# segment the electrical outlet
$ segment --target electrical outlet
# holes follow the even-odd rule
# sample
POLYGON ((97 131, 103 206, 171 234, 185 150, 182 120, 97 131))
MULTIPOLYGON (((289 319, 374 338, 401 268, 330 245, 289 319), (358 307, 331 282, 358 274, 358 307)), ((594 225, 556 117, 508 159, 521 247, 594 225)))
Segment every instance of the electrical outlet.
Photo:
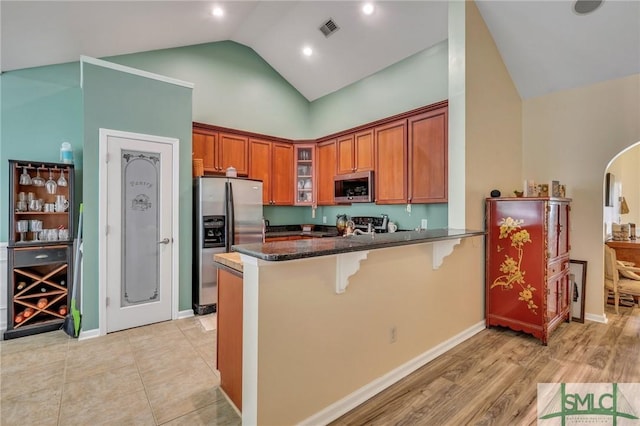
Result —
POLYGON ((397 340, 397 328, 395 325, 390 328, 390 343, 395 343, 397 340))
POLYGON ((428 221, 427 219, 422 219, 421 222, 421 229, 427 229, 427 225, 428 221))
POLYGON ((328 217, 324 216, 322 218, 322 223, 325 224, 327 223, 327 218, 328 217))

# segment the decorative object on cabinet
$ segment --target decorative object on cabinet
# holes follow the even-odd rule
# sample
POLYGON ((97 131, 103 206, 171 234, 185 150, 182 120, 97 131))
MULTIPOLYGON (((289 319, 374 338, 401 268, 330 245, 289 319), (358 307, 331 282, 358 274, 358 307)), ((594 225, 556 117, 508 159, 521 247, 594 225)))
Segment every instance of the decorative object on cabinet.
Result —
POLYGON ((495 189, 490 192, 490 196, 493 198, 496 198, 501 196, 501 192, 499 190, 495 189))
POLYGON ((630 241, 630 228, 629 224, 620 224, 612 223, 612 239, 615 241, 630 241))
POLYGON ((571 313, 569 277, 569 222, 570 200, 555 198, 510 198, 486 198, 486 327, 502 326, 532 334, 546 345, 551 332, 563 322, 571 320, 571 313))
POLYGON ((621 293, 632 296, 637 305, 640 298, 640 280, 625 277, 622 273, 631 273, 636 274, 640 273, 640 268, 633 267, 622 264, 617 261, 616 252, 617 251, 605 244, 605 269, 605 289, 612 291, 614 295, 614 302, 616 314, 619 314, 619 302, 621 293))
POLYGON ((629 214, 630 212, 630 210, 626 201, 625 197, 620 197, 620 214, 629 214))
POLYGON ((572 287, 572 305, 571 310, 572 316, 572 320, 582 323, 584 323, 585 297, 586 285, 587 261, 570 259, 570 284, 572 287))
POLYGON ((193 177, 197 177, 205 175, 204 174, 204 163, 202 158, 195 158, 192 160, 193 168, 193 177))
POLYGON ((69 305, 69 287, 71 272, 74 206, 74 166, 70 164, 9 160, 9 223, 7 285, 8 314, 7 329, 3 338, 8 339, 59 329, 65 315, 60 313, 69 305), (41 174, 50 177, 46 182, 41 174))

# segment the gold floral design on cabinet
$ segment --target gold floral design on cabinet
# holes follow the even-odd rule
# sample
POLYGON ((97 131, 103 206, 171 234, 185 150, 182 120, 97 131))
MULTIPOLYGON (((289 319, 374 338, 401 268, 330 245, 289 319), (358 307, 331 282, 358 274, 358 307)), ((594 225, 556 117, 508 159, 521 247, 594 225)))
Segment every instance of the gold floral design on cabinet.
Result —
MULTIPOLYGON (((525 282, 525 277, 526 271, 522 270, 521 266, 524 255, 524 244, 532 242, 529 232, 521 227, 525 220, 508 217, 500 219, 500 232, 499 239, 510 239, 510 245, 516 249, 517 253, 517 260, 505 253, 505 259, 500 265, 500 271, 505 275, 501 275, 494 280, 490 288, 500 287, 504 290, 510 290, 514 288, 514 283, 519 285, 521 289, 518 293, 518 300, 525 302, 529 310, 537 315, 537 310, 538 306, 533 302, 533 292, 537 290, 525 282)), ((497 246, 497 252, 504 250, 501 246, 497 246)))

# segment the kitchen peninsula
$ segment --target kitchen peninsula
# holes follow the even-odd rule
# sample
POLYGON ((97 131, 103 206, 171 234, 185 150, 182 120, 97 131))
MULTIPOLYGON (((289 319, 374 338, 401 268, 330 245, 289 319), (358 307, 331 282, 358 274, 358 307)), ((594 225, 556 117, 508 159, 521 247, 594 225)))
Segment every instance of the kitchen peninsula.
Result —
POLYGON ((484 329, 483 311, 472 308, 452 316, 448 305, 474 306, 484 292, 467 277, 483 273, 483 263, 475 260, 461 270, 456 261, 447 262, 446 257, 471 258, 469 252, 483 253, 483 231, 436 229, 345 237, 318 238, 232 246, 241 255, 243 267, 243 329, 242 410, 243 424, 323 424, 357 405, 448 349, 484 329))

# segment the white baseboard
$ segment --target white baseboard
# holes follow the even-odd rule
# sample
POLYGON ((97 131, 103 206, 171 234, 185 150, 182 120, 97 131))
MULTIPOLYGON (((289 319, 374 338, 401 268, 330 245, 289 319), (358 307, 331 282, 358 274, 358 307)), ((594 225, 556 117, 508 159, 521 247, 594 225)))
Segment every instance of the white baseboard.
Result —
POLYGON ((442 354, 473 336, 486 328, 485 321, 483 320, 404 364, 355 391, 349 395, 299 423, 299 426, 327 424, 360 405, 372 397, 395 383, 442 354))
POLYGON ((607 320, 606 314, 599 315, 595 314, 585 313, 585 320, 586 320, 607 324, 608 322, 608 318, 607 320))
POLYGON ((0 332, 3 333, 7 328, 7 314, 8 304, 7 306, 8 285, 7 254, 7 242, 0 242, 0 332))
MULTIPOLYGON (((100 333, 99 329, 94 329, 90 330, 81 330, 80 334, 78 338, 80 340, 84 340, 92 338, 99 337, 100 333)), ((178 319, 193 317, 194 313, 192 309, 181 311, 178 312, 178 319)))
POLYGON ((92 329, 90 330, 81 330, 78 337, 78 340, 85 340, 93 338, 100 337, 100 330, 98 329, 92 329))
MULTIPOLYGON (((101 335, 99 329, 93 329, 91 330, 81 330, 79 337, 79 340, 83 340, 98 337, 101 335)), ((178 312, 178 319, 193 317, 194 313, 192 309, 181 311, 178 312)))
POLYGON ((187 309, 189 310, 179 311, 178 314, 178 319, 180 319, 192 317, 194 316, 194 312, 193 309, 187 309))

